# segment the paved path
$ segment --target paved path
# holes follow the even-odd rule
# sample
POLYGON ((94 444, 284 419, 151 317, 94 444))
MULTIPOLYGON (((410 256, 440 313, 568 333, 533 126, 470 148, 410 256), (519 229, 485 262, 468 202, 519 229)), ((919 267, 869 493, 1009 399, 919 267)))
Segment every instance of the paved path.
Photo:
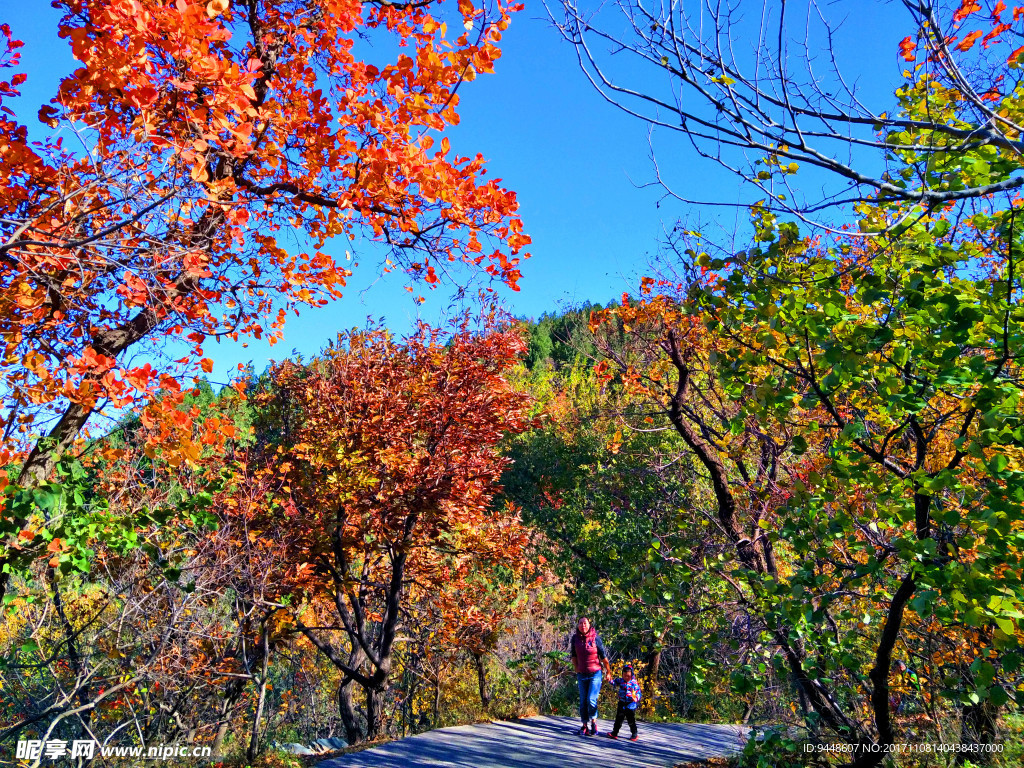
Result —
MULTIPOLYGON (((586 738, 573 734, 579 723, 571 718, 542 716, 518 720, 454 727, 431 731, 360 752, 321 761, 316 768, 408 768, 416 766, 449 766, 461 768, 608 768, 668 768, 686 761, 721 755, 741 749, 745 741, 747 728, 733 725, 638 723, 640 740, 634 743, 622 738, 615 742, 603 736, 586 738)), ((599 730, 603 734, 611 728, 612 722, 599 720, 599 730)))

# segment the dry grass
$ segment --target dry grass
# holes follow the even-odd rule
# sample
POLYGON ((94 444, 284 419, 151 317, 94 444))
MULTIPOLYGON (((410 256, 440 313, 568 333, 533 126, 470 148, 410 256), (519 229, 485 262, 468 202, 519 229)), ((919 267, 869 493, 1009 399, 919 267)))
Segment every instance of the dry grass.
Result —
POLYGON ((693 761, 677 765, 675 768, 730 768, 730 759, 723 757, 713 757, 705 760, 693 761))

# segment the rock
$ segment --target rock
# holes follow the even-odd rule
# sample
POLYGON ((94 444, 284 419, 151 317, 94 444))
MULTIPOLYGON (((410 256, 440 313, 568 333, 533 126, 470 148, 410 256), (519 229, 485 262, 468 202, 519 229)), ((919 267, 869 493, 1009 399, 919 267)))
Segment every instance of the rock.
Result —
POLYGON ((317 753, 302 744, 294 743, 280 744, 278 748, 291 754, 300 755, 313 755, 317 753))
POLYGON ((343 739, 331 737, 333 738, 319 739, 313 742, 309 746, 313 749, 319 751, 333 751, 342 749, 348 746, 348 742, 343 739))

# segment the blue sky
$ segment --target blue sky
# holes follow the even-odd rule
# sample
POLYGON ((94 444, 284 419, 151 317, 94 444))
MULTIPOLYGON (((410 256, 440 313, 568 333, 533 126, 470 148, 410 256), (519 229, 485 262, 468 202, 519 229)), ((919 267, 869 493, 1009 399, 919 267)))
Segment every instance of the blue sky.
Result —
MULTIPOLYGON (((662 190, 642 186, 654 177, 647 126, 610 106, 593 90, 578 68, 574 50, 560 38, 538 1, 516 15, 505 36, 495 74, 482 77, 461 89, 461 125, 450 132, 453 148, 461 154, 482 153, 489 161, 489 173, 517 192, 527 232, 533 237, 532 258, 524 264, 520 292, 501 291, 512 313, 529 317, 588 300, 605 302, 633 289, 656 251, 661 232, 680 218, 713 217, 727 230, 746 221, 743 212, 710 213, 662 199, 662 190)), ((338 330, 363 324, 367 317, 382 318, 398 331, 407 329, 417 315, 434 320, 449 302, 440 292, 427 292, 427 303, 421 308, 412 303, 401 278, 378 278, 373 253, 365 248, 349 291, 341 301, 290 319, 283 345, 272 348, 264 343, 208 345, 206 352, 216 363, 213 379, 224 381, 239 362, 252 361, 258 370, 295 349, 307 356, 318 351, 338 330)), ((896 56, 896 43, 909 32, 897 3, 846 0, 824 6, 828 12, 848 14, 836 47, 840 63, 884 102, 897 82, 901 67, 896 56)), ((57 12, 44 2, 7 4, 0 16, 26 44, 23 53, 24 70, 30 75, 16 109, 30 116, 55 92, 59 78, 75 66, 64 42, 56 37, 57 12)), ((710 162, 700 159, 680 136, 654 134, 653 141, 660 165, 679 192, 696 198, 732 202, 746 199, 737 179, 710 162)))

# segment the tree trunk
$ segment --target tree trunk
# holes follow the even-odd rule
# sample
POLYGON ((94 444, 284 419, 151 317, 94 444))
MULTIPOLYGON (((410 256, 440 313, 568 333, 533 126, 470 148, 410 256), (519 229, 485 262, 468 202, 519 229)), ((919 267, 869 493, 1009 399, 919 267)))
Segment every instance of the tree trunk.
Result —
POLYGON ((338 703, 339 713, 349 744, 357 744, 363 739, 360 726, 353 702, 354 681, 350 678, 345 678, 340 684, 338 692, 338 703))
POLYGON ((371 741, 379 738, 385 734, 385 711, 384 713, 386 682, 378 686, 368 686, 364 688, 366 696, 367 728, 366 738, 371 741))
POLYGON ((485 713, 489 711, 490 695, 487 687, 486 670, 483 661, 483 654, 474 653, 473 655, 478 679, 478 685, 481 704, 485 713))
MULTIPOLYGON (((669 400, 669 418, 675 429, 709 474, 716 500, 718 521, 740 563, 759 578, 776 570, 770 550, 756 544, 745 535, 739 516, 739 510, 722 453, 716 445, 707 440, 701 422, 691 423, 687 410, 691 393, 691 368, 681 348, 675 330, 669 330, 665 340, 666 349, 678 375, 676 390, 669 400)), ((821 680, 810 676, 804 668, 806 654, 801 644, 791 642, 788 627, 784 625, 769 627, 776 643, 785 656, 791 672, 803 689, 809 704, 828 727, 848 741, 859 743, 863 741, 856 721, 847 715, 841 704, 821 680)), ((890 631, 898 631, 904 605, 913 591, 913 580, 909 580, 910 592, 906 580, 894 600, 887 623, 890 631)), ((868 768, 877 764, 876 753, 864 751, 855 763, 858 768, 868 768)), ((874 700, 884 693, 885 677, 877 678, 877 664, 872 681, 875 685, 874 700)), ((886 712, 882 712, 879 728, 882 739, 890 743, 891 731, 887 730, 886 712)), ((875 706, 876 716, 880 707, 875 706)))
POLYGON ((756 705, 757 697, 757 690, 751 694, 750 698, 747 702, 740 722, 744 725, 748 724, 753 714, 756 705))
POLYGON ((250 762, 255 760, 259 750, 259 731, 265 702, 269 659, 268 632, 265 626, 262 641, 262 661, 258 699, 252 726, 249 745, 247 751, 247 758, 250 762))
POLYGON ((645 671, 645 677, 648 686, 655 686, 657 681, 662 655, 662 649, 659 643, 651 653, 648 658, 645 671))
POLYGON ((802 720, 806 721, 808 720, 809 708, 808 702, 805 690, 798 680, 795 684, 798 697, 798 704, 802 720))
POLYGON ((987 765, 991 763, 995 753, 984 749, 991 750, 996 741, 997 721, 999 708, 993 705, 988 701, 983 701, 977 704, 965 706, 962 712, 960 743, 965 744, 979 745, 979 752, 957 752, 955 765, 962 766, 968 759, 975 765, 987 765))
POLYGON ((230 729, 230 719, 229 714, 237 702, 245 686, 246 680, 235 678, 228 683, 220 708, 215 735, 211 750, 213 758, 222 757, 223 743, 227 736, 230 729))
POLYGON ((660 695, 658 679, 663 652, 663 645, 669 629, 665 628, 655 639, 645 667, 644 674, 646 679, 644 684, 647 689, 647 694, 644 698, 642 708, 648 715, 652 713, 656 702, 660 695))
POLYGON ((667 626, 654 640, 651 651, 646 664, 645 675, 648 686, 655 686, 657 682, 663 650, 663 644, 668 633, 667 626))
MULTIPOLYGON (((65 636, 65 643, 69 663, 79 680, 87 681, 90 677, 81 653, 77 639, 78 635, 67 616, 64 606, 56 569, 48 567, 47 571, 52 589, 52 601, 65 636)), ((83 710, 78 716, 80 721, 80 728, 79 735, 75 738, 84 739, 89 735, 89 726, 91 721, 92 709, 87 707, 91 699, 89 686, 83 682, 77 689, 76 699, 83 710)))
POLYGON ((689 711, 688 688, 689 663, 684 663, 680 668, 678 689, 679 709, 680 715, 685 719, 689 711))
MULTIPOLYGON (((44 438, 37 440, 19 471, 18 486, 27 490, 35 489, 47 481, 58 463, 63 459, 93 413, 94 407, 71 402, 65 409, 61 417, 44 438)), ((123 352, 150 333, 161 321, 165 307, 173 306, 173 300, 194 291, 199 285, 197 278, 187 273, 157 297, 155 305, 145 306, 132 318, 114 327, 99 330, 91 336, 91 347, 99 354, 116 359, 123 352)), ((1 544, 0 551, 0 611, 14 570, 7 567, 17 559, 15 552, 24 553, 21 547, 14 548, 18 534, 14 534, 1 544)), ((214 228, 223 220, 224 212, 205 214, 193 226, 193 242, 197 249, 209 246, 214 228), (211 216, 218 217, 215 223, 211 216)), ((28 524, 27 518, 16 515, 12 521, 14 529, 23 530, 28 524)), ((101 377, 95 373, 84 376, 83 381, 96 381, 101 377)))
POLYGON ((436 728, 440 727, 441 693, 441 673, 439 671, 435 679, 435 696, 433 710, 433 727, 436 728))
POLYGON ((223 747, 223 743, 229 731, 229 722, 227 718, 222 716, 215 735, 211 750, 213 758, 223 757, 222 751, 223 747))

